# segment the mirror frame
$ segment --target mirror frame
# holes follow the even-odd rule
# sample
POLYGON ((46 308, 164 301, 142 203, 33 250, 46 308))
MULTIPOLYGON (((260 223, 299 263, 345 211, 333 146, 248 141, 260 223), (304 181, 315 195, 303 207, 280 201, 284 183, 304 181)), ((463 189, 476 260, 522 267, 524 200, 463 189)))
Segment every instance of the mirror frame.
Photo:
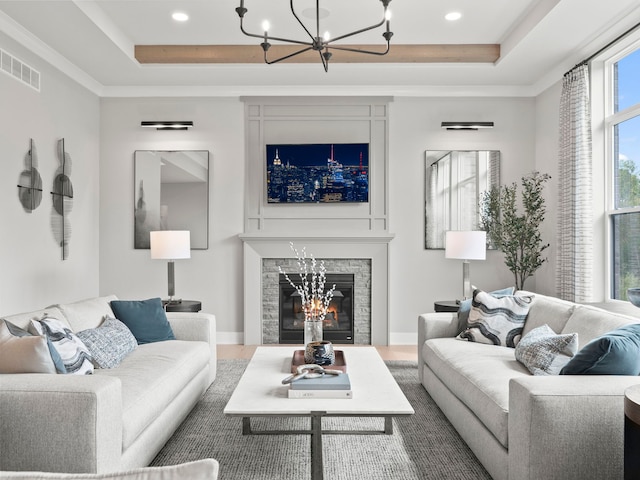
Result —
POLYGON ((210 154, 208 150, 135 150, 134 155, 134 249, 150 249, 148 231, 161 230, 190 230, 191 250, 208 250, 209 224, 209 212, 210 154), (173 190, 182 184, 191 185, 188 189, 176 194, 173 190), (204 183, 204 193, 202 187, 194 189, 193 185, 204 183), (168 175, 172 175, 171 181, 162 180, 168 175), (164 199, 162 185, 166 185, 164 199), (179 213, 171 217, 171 211, 179 213))
POLYGON ((448 230, 478 230, 480 222, 479 208, 482 194, 492 187, 500 187, 500 159, 501 155, 499 150, 426 150, 425 155, 425 223, 424 227, 425 243, 425 249, 445 249, 444 232, 448 230), (468 175, 469 166, 462 163, 463 154, 468 159, 470 155, 475 155, 476 165, 472 175, 468 175), (433 206, 433 201, 438 199, 437 193, 432 190, 438 186, 447 196, 443 200, 445 205, 433 206), (466 206, 472 202, 475 207, 475 213, 465 212, 467 218, 460 218, 458 214, 466 206), (464 197, 465 190, 472 184, 475 196, 471 198, 464 197), (448 157, 452 160, 447 164, 438 164, 448 157), (479 162, 484 155, 484 164, 479 162), (480 177, 477 172, 485 172, 480 177), (454 183, 453 178, 459 179, 454 183), (443 171, 437 176, 439 170, 443 171), (433 170, 441 166, 441 169, 433 170))

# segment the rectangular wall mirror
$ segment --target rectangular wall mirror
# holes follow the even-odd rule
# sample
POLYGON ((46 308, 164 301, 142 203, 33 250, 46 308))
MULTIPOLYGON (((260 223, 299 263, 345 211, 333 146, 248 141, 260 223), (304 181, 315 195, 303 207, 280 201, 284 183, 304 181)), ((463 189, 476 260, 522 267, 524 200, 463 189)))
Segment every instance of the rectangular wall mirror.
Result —
POLYGON ((479 206, 482 193, 500 185, 500 151, 426 151, 425 168, 426 173, 425 184, 425 249, 444 249, 445 230, 479 230, 479 206))
POLYGON ((135 151, 134 158, 135 199, 134 214, 134 241, 136 249, 149 249, 149 232, 159 230, 190 230, 191 249, 208 249, 209 159, 209 151, 193 151, 135 151))

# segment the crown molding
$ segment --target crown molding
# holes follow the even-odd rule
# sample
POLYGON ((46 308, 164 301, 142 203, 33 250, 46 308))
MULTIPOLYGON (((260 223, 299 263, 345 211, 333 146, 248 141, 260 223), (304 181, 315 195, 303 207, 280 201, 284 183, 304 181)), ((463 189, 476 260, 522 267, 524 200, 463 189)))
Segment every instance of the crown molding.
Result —
POLYGON ((4 33, 8 36, 52 66, 57 69, 82 86, 98 96, 102 95, 104 86, 78 67, 23 27, 5 13, 0 10, 0 31, 4 33))
POLYGON ((254 96, 351 96, 435 97, 531 97, 536 95, 534 88, 530 86, 511 86, 507 85, 487 86, 406 85, 367 86, 363 85, 334 85, 330 86, 316 85, 255 86, 220 85, 222 86, 124 86, 104 87, 101 97, 231 97, 254 96))

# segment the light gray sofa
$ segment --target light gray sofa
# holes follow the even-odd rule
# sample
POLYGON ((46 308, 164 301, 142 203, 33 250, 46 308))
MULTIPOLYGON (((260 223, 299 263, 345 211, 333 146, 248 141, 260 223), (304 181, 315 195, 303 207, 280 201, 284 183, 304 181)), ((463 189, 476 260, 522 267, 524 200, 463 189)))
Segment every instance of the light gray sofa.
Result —
MULTIPOLYGON (((216 377, 216 331, 215 316, 204 313, 166 313, 177 341, 173 340, 140 345, 114 369, 96 369, 92 375, 32 374, 0 375, 0 470, 103 473, 127 470, 147 466, 181 423, 216 377)), ((64 322, 75 332, 98 326, 105 315, 114 316, 109 303, 116 296, 106 296, 58 305, 42 310, 3 317, 14 324, 25 329, 31 319, 45 313, 64 322)))
MULTIPOLYGON (((514 349, 454 339, 458 328, 457 313, 425 313, 418 318, 418 339, 419 377, 422 384, 486 469, 495 480, 525 480, 556 479, 571 480, 623 478, 624 428, 624 389, 640 382, 640 376, 534 376, 515 358, 514 349)), ((524 328, 523 336, 537 326, 547 324, 557 333, 578 333, 580 348, 594 338, 628 323, 639 323, 640 319, 528 292, 519 293, 535 295, 524 328)))

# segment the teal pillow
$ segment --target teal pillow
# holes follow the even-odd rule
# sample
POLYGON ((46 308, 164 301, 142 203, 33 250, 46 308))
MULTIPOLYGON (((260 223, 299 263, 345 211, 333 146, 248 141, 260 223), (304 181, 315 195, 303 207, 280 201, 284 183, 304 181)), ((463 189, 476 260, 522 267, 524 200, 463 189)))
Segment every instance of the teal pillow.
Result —
POLYGON ((640 374, 640 324, 629 324, 607 333, 587 343, 563 368, 560 372, 561 375, 623 375, 636 376, 640 374))
MULTIPOLYGON (((468 325, 468 319, 469 315, 472 305, 472 298, 461 300, 458 312, 458 330, 456 334, 457 335, 464 331, 468 325)), ((498 298, 509 295, 513 295, 515 291, 515 287, 508 287, 506 288, 489 292, 492 295, 498 298)))
POLYGON ((113 300, 110 304, 116 318, 126 325, 132 332, 138 344, 143 344, 176 339, 168 321, 160 298, 153 298, 148 300, 136 301, 113 300))

